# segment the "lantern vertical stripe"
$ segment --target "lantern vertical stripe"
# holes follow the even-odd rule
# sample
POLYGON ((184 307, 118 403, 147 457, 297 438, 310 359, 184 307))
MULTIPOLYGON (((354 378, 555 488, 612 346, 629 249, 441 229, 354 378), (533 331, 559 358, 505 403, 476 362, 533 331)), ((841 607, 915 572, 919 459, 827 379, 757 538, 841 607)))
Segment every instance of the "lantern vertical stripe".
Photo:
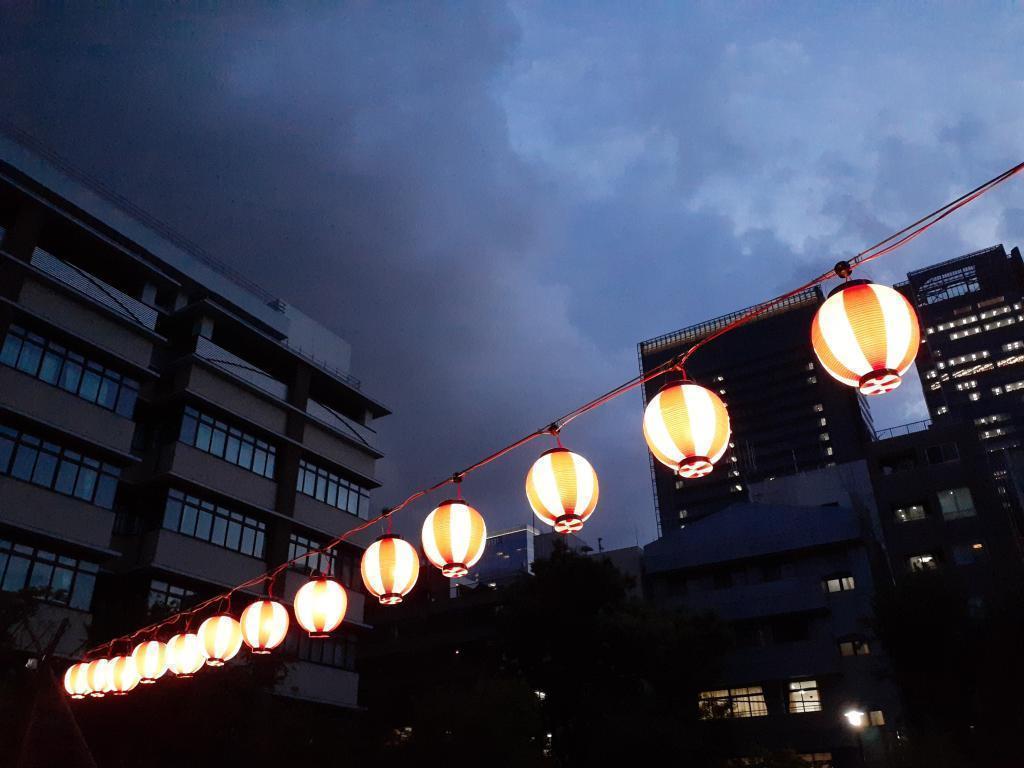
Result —
POLYGON ((379 546, 376 549, 376 558, 369 549, 364 555, 361 564, 361 570, 364 582, 369 591, 379 596, 391 592, 394 580, 393 573, 396 563, 396 556, 395 547, 392 539, 384 539, 378 542, 379 546))
POLYGON ((596 474, 592 466, 582 457, 574 453, 570 453, 574 469, 575 476, 574 489, 576 497, 573 513, 585 518, 591 514, 596 506, 598 490, 598 486, 596 474))
POLYGON ((400 603, 402 599, 414 586, 418 578, 419 566, 419 555, 411 544, 392 534, 386 534, 371 544, 365 551, 361 560, 360 568, 364 584, 369 592, 379 599, 380 604, 389 605, 400 603))
MULTIPOLYGON (((692 440, 682 436, 682 446, 678 447, 669 430, 667 414, 674 414, 681 408, 685 407, 683 398, 676 388, 661 391, 655 396, 645 412, 644 421, 644 433, 649 446, 659 461, 670 466, 676 466, 685 455, 695 455, 692 449, 692 440), (687 448, 691 453, 685 454, 687 448)), ((678 424, 684 420, 672 416, 671 423, 678 424)), ((686 429, 678 429, 682 435, 690 430, 687 424, 686 429)))
POLYGON ((842 303, 826 301, 819 309, 812 322, 812 345, 823 367, 835 378, 852 386, 858 386, 860 377, 855 371, 871 369, 845 317, 842 303), (829 327, 829 335, 827 341, 824 332, 825 327, 829 327))
POLYGON ((897 371, 904 371, 915 359, 920 342, 919 326, 911 321, 914 309, 903 295, 895 291, 883 291, 879 290, 874 292, 882 306, 885 317, 885 324, 887 343, 887 355, 884 366, 897 371))
POLYGON ((395 539, 389 539, 382 543, 388 543, 389 556, 394 564, 390 571, 391 577, 387 585, 387 592, 406 594, 418 579, 419 563, 418 555, 413 547, 404 543, 400 548, 395 539))
POLYGON ((464 576, 467 569, 476 563, 482 555, 486 544, 486 525, 480 513, 460 500, 446 500, 430 513, 424 522, 422 530, 423 549, 428 559, 448 577, 464 576))
POLYGON ((840 302, 857 344, 864 356, 871 370, 887 367, 886 363, 887 351, 886 317, 874 286, 866 284, 850 287, 839 294, 840 302))
POLYGON ((550 470, 553 475, 551 485, 555 486, 558 500, 554 508, 562 507, 566 513, 574 513, 577 507, 577 476, 576 465, 570 452, 556 452, 548 455, 550 470))

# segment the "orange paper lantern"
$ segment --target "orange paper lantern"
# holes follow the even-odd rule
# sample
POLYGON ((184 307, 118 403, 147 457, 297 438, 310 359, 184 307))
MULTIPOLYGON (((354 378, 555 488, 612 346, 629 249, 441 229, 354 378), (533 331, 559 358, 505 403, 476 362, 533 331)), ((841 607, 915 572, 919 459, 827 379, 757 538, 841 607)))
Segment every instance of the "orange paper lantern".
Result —
POLYGON ((243 639, 255 654, 266 654, 281 644, 285 638, 290 623, 287 609, 279 603, 271 600, 260 600, 249 605, 241 615, 240 622, 243 639))
POLYGON ((419 555, 413 546, 395 534, 386 534, 378 539, 365 550, 361 562, 361 573, 364 584, 368 592, 378 598, 381 605, 393 605, 401 602, 404 596, 410 592, 418 579, 419 567, 419 555))
POLYGON ((422 538, 424 552, 430 562, 441 570, 443 575, 452 578, 464 576, 483 554, 486 541, 486 527, 484 519, 477 510, 460 500, 446 500, 429 514, 423 525, 422 538))
POLYGON ((578 532, 596 507, 599 493, 598 477, 587 459, 559 446, 546 452, 533 464, 526 478, 526 492, 529 503, 537 517, 561 533, 578 532))
POLYGON ((242 644, 242 632, 238 621, 228 614, 220 614, 207 619, 201 624, 197 634, 203 651, 206 656, 206 663, 210 666, 222 666, 237 654, 242 644))
POLYGON ((731 432, 729 416, 725 405, 719 396, 710 390, 690 382, 682 382, 665 385, 646 406, 643 425, 645 439, 652 453, 658 461, 674 470, 679 476, 690 479, 707 475, 727 449, 731 432))
POLYGON ((347 611, 348 600, 346 591, 339 583, 331 579, 321 578, 309 581, 297 591, 294 601, 294 610, 297 623, 308 632, 310 637, 318 638, 327 637, 329 633, 340 625, 347 611))

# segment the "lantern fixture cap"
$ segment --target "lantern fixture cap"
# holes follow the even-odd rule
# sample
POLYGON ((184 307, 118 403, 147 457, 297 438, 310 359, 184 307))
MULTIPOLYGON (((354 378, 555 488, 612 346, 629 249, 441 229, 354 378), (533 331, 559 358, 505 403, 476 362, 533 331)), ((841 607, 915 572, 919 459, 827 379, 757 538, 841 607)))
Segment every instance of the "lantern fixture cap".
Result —
POLYGON ((853 271, 853 267, 849 261, 841 260, 836 263, 834 270, 837 277, 844 279, 849 278, 853 271))
POLYGON ((571 451, 563 446, 558 446, 545 451, 541 455, 541 457, 551 454, 558 453, 570 453, 571 451))
POLYGON ((828 297, 829 298, 850 288, 858 286, 871 284, 872 281, 865 279, 858 279, 856 280, 848 280, 835 287, 829 292, 828 297))

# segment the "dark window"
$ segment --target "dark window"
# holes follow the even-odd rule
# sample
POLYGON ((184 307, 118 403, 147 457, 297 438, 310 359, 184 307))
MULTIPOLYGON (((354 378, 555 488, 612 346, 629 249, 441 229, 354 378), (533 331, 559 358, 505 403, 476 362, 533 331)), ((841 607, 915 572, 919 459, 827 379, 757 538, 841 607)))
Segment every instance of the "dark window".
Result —
POLYGON ((851 637, 840 640, 838 644, 841 656, 845 657, 870 655, 870 647, 868 641, 855 637, 851 637))
POLYGON ((180 441, 223 459, 258 475, 273 479, 275 470, 276 448, 268 443, 193 408, 185 407, 179 437, 180 441))
POLYGON ((972 495, 968 487, 957 488, 940 491, 938 497, 943 518, 947 520, 973 516, 976 514, 972 495))
POLYGON ((301 459, 297 482, 297 491, 332 506, 364 519, 369 519, 369 493, 367 489, 313 464, 301 459))
POLYGON ((0 475, 7 475, 74 497, 103 508, 112 509, 121 469, 100 461, 8 427, 0 426, 0 475))
POLYGON ((782 568, 780 563, 769 563, 761 566, 761 571, 762 581, 769 582, 780 580, 782 577, 782 568))
POLYGON ((168 493, 163 522, 164 528, 257 558, 263 557, 266 527, 265 523, 237 512, 232 511, 208 501, 171 489, 168 493))
POLYGON ((713 582, 715 589, 725 589, 733 587, 733 574, 729 571, 721 571, 714 574, 713 578, 713 582))
POLYGON ((195 597, 195 592, 186 588, 155 579, 150 582, 147 604, 151 610, 155 609, 170 613, 178 612, 195 597))
POLYGON ((139 389, 138 382, 62 346, 17 326, 10 326, 0 356, 0 363, 16 368, 51 385, 59 387, 89 402, 128 418, 132 418, 139 389))
POLYGON ((309 637, 303 632, 294 628, 286 637, 285 650, 295 658, 300 660, 346 670, 354 670, 356 659, 356 639, 352 636, 345 633, 337 633, 328 638, 314 639, 309 637))
POLYGON ((0 539, 0 591, 13 592, 30 589, 38 599, 80 610, 90 610, 98 566, 94 563, 15 543, 0 539))
POLYGON ((953 461, 959 458, 958 450, 955 443, 945 443, 940 445, 932 446, 927 449, 927 459, 929 464, 938 464, 953 461))

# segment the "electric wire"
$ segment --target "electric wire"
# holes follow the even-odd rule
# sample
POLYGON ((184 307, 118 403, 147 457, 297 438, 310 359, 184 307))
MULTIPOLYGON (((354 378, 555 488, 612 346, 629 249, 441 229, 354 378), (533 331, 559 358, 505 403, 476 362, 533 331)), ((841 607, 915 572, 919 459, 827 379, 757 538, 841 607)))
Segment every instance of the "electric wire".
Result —
MULTIPOLYGON (((356 534, 385 521, 390 525, 390 518, 416 501, 450 485, 459 485, 464 477, 538 438, 548 435, 557 437, 563 428, 581 416, 635 389, 671 372, 680 372, 685 376, 685 366, 694 353, 719 337, 755 319, 784 301, 839 275, 834 268, 799 287, 755 306, 728 324, 697 341, 684 352, 612 389, 562 416, 430 486, 416 490, 394 507, 387 508, 379 515, 337 536, 318 548, 311 549, 196 605, 128 634, 116 637, 85 652, 83 660, 104 650, 110 654, 118 643, 131 644, 137 637, 154 637, 162 630, 184 621, 184 630, 188 631, 192 619, 215 605, 225 606, 230 611, 231 599, 237 592, 263 585, 269 595, 278 576, 292 566, 311 557, 326 554, 356 534)), ((1013 176, 1024 171, 1023 161, 857 254, 846 262, 851 270, 896 250, 919 236, 939 222, 1013 176)))

